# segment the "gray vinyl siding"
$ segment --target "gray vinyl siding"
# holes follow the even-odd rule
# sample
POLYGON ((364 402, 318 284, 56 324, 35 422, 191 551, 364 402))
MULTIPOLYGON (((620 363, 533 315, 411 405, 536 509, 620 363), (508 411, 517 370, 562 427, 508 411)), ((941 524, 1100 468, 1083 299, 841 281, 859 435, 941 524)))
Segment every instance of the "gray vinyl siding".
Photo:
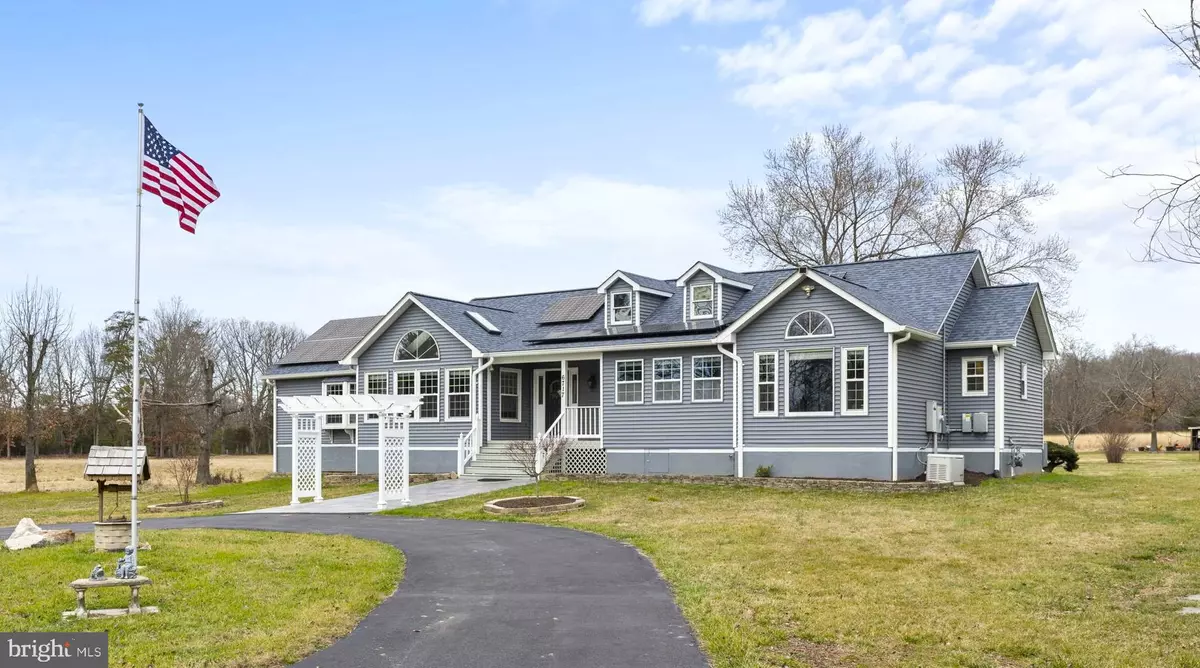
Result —
POLYGON ((735 305, 746 295, 748 291, 725 284, 721 284, 720 289, 721 293, 720 306, 720 317, 723 322, 727 320, 735 305))
MULTIPOLYGON (((973 447, 994 447, 995 415, 995 361, 990 349, 947 350, 946 380, 947 384, 947 401, 946 418, 949 431, 947 442, 950 448, 973 447), (988 376, 987 380, 988 396, 962 396, 962 373, 963 359, 967 357, 984 357, 988 360, 987 365, 988 376), (985 410, 989 415, 989 432, 984 434, 970 433, 961 433, 962 413, 973 413, 985 410)), ((986 473, 994 470, 994 462, 987 467, 986 473)))
POLYGON ((887 445, 887 387, 888 339, 881 322, 819 285, 808 298, 799 285, 737 334, 737 349, 743 368, 744 443, 746 447, 879 447, 887 445), (786 402, 786 350, 827 349, 834 350, 834 416, 785 416, 786 402), (868 416, 841 416, 841 348, 862 346, 868 347, 868 416), (777 352, 777 416, 754 417, 754 356, 755 352, 777 352), (833 338, 785 339, 786 328, 794 316, 805 310, 818 310, 832 321, 835 333, 833 338))
POLYGON ((648 321, 667 299, 657 295, 642 293, 636 293, 635 298, 638 308, 638 323, 639 325, 648 321))
MULTIPOLYGON (((394 372, 438 370, 439 374, 438 421, 412 421, 409 427, 412 447, 456 447, 458 435, 468 432, 471 427, 470 421, 446 421, 445 385, 447 368, 477 368, 477 362, 471 355, 470 349, 420 308, 414 305, 397 318, 359 358, 358 385, 360 393, 366 393, 366 374, 372 372, 389 371, 388 386, 389 394, 396 391, 394 372), (395 349, 401 337, 411 329, 423 329, 433 335, 438 344, 440 360, 393 362, 395 349)), ((378 443, 378 424, 364 423, 359 426, 359 442, 361 447, 376 447, 378 443)))
MULTIPOLYGON (((323 383, 344 382, 354 382, 353 376, 338 377, 291 379, 276 379, 276 418, 275 441, 277 446, 290 446, 292 438, 292 415, 286 412, 279 403, 279 398, 291 396, 310 396, 323 394, 323 383)), ((353 435, 348 430, 322 430, 322 444, 354 444, 353 435)))
POLYGON ((604 353, 602 360, 603 443, 606 448, 671 449, 688 448, 733 448, 733 363, 713 346, 635 351, 604 353), (722 364, 722 400, 718 402, 692 402, 692 357, 718 355, 722 364), (682 357, 682 403, 653 403, 653 359, 682 357), (640 358, 643 362, 643 404, 616 404, 615 362, 640 358))
POLYGON ((1018 335, 1016 345, 1005 351, 1005 437, 1015 446, 1025 448, 1042 448, 1044 439, 1042 351, 1036 332, 1032 315, 1027 313, 1018 335), (1021 399, 1020 387, 1022 362, 1028 366, 1028 399, 1021 399))
POLYGON ((910 341, 898 345, 897 369, 898 373, 897 420, 898 446, 902 448, 917 448, 932 444, 931 435, 926 433, 926 401, 932 400, 942 404, 943 398, 942 370, 943 358, 942 341, 910 341))

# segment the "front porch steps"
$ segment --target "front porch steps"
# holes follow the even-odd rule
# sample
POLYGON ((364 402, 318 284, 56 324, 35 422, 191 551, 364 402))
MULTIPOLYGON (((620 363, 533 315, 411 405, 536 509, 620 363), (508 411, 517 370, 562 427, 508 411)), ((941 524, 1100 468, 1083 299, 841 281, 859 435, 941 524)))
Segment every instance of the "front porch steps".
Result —
MULTIPOLYGON (((466 466, 464 477, 472 478, 489 477, 500 477, 511 478, 526 476, 523 470, 508 456, 507 449, 512 441, 491 441, 483 445, 478 456, 466 466)), ((556 461, 552 469, 557 470, 561 464, 556 461)))

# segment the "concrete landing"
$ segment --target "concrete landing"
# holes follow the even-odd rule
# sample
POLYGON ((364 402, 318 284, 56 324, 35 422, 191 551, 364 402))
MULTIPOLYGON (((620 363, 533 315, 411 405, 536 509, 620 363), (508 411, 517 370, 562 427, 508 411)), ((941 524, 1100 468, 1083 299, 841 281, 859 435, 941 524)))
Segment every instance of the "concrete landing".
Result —
MULTIPOLYGON (((435 481, 410 487, 410 505, 420 505, 480 494, 488 493, 531 483, 532 479, 521 476, 514 476, 511 480, 502 482, 482 482, 469 478, 435 481)), ((282 513, 351 514, 367 514, 377 512, 378 493, 369 493, 360 495, 330 499, 318 503, 308 502, 295 506, 288 505, 249 511, 240 514, 282 513)), ((389 504, 388 509, 399 507, 399 503, 394 501, 389 504)))

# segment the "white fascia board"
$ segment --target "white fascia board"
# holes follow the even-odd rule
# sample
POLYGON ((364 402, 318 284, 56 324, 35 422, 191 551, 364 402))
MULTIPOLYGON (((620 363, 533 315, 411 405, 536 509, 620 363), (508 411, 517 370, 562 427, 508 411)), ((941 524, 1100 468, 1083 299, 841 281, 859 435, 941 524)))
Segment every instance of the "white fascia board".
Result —
POLYGON ((643 286, 638 283, 620 271, 616 271, 604 282, 597 289, 597 294, 603 294, 618 280, 622 280, 629 284, 633 290, 667 298, 671 297, 672 293, 667 292, 643 286))
POLYGON ((806 273, 803 269, 797 269, 792 275, 782 282, 745 313, 734 321, 712 340, 716 343, 732 343, 736 332, 742 329, 764 311, 789 292, 805 277, 806 273))
POLYGON ((341 376, 356 376, 356 369, 346 369, 344 370, 332 371, 312 372, 292 374, 285 374, 263 375, 262 379, 269 380, 308 379, 341 376))
POLYGON ((807 274, 809 278, 860 309, 879 320, 884 324, 885 331, 891 332, 914 331, 923 331, 916 328, 906 327, 897 323, 878 311, 837 286, 816 271, 807 274))
POLYGON ((406 311, 410 305, 415 305, 423 311, 448 332, 471 350, 472 354, 477 357, 483 355, 478 349, 431 310, 418 300, 413 293, 409 292, 362 338, 339 363, 345 365, 356 365, 360 354, 376 341, 383 332, 394 323, 396 319, 406 311))
POLYGON ((978 340, 976 341, 970 341, 948 342, 945 346, 947 350, 966 349, 973 349, 999 347, 1011 347, 1015 345, 1015 340, 978 340))
POLYGON ((697 262, 676 281, 676 285, 683 288, 689 280, 698 272, 703 272, 709 275, 715 282, 740 288, 748 291, 753 289, 752 285, 729 279, 724 277, 701 262, 697 262))
POLYGON ((1053 327, 1044 303, 1044 298, 1038 285, 1031 301, 1030 307, 1033 311, 1035 325, 1043 353, 1053 354, 1057 358, 1059 350, 1053 331, 1053 327), (1047 340, 1049 344, 1048 350, 1046 344, 1047 340))

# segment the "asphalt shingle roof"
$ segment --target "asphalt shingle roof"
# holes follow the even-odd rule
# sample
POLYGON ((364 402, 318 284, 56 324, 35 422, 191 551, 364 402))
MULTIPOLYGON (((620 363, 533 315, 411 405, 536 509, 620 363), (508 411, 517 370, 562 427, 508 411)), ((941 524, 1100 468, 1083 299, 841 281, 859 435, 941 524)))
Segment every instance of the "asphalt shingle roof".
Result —
POLYGON ((1015 340, 1037 289, 1036 284, 1017 284, 1012 285, 985 287, 976 290, 964 308, 947 338, 948 342, 989 341, 1011 341, 1015 340))
POLYGON ((621 273, 638 283, 642 287, 661 291, 669 293, 673 293, 677 290, 674 281, 670 281, 648 277, 643 275, 621 270, 621 273))
POLYGON ((286 354, 278 361, 276 365, 287 365, 326 362, 335 362, 343 358, 364 335, 379 321, 382 316, 363 317, 332 320, 328 322, 286 354))

